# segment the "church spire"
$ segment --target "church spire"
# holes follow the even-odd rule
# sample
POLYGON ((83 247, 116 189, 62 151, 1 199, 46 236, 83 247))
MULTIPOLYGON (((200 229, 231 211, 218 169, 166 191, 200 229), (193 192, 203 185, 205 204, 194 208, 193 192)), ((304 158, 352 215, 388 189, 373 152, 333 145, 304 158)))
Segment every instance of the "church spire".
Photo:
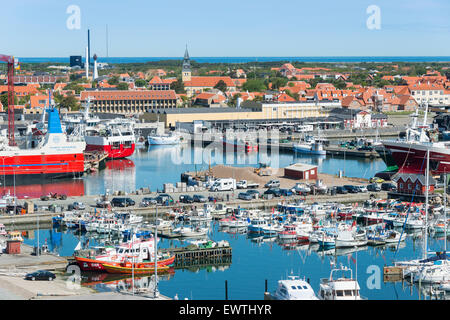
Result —
POLYGON ((182 66, 182 81, 190 81, 191 79, 191 70, 190 59, 187 47, 187 43, 186 45, 186 48, 184 56, 184 58, 182 66))

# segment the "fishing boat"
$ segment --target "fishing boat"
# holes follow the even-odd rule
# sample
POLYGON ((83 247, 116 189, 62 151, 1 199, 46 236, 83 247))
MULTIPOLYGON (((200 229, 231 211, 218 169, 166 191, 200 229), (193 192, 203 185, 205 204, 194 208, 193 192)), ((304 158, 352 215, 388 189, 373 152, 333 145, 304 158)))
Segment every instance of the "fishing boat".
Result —
POLYGON ((181 141, 180 136, 173 134, 169 134, 165 135, 148 135, 148 137, 147 137, 149 145, 175 145, 180 143, 181 141))
POLYGON ((367 237, 366 232, 365 230, 345 230, 339 232, 335 240, 335 247, 338 248, 342 248, 353 247, 362 246, 366 245, 368 241, 367 237))
MULTIPOLYGON (((133 239, 123 243, 118 246, 105 246, 95 247, 85 250, 76 250, 74 253, 74 258, 82 271, 105 271, 104 264, 107 263, 111 265, 118 265, 121 263, 134 259, 135 262, 142 262, 146 260, 152 261, 154 254, 154 244, 155 240, 153 238, 147 239, 138 239, 134 236, 133 239)), ((158 264, 169 264, 174 262, 170 259, 158 261, 158 264)))
POLYGON ((173 230, 173 234, 177 234, 181 237, 199 237, 206 236, 208 232, 208 228, 203 228, 199 226, 195 227, 187 226, 183 226, 173 230))
POLYGON ((45 110, 48 114, 48 129, 42 139, 36 146, 24 148, 20 148, 16 146, 9 146, 5 140, 0 147, 0 162, 2 163, 0 173, 7 185, 13 184, 19 184, 24 182, 29 183, 34 180, 51 179, 69 177, 78 177, 82 175, 84 171, 84 152, 86 144, 81 138, 68 137, 62 130, 59 114, 57 108, 53 107, 45 110))
POLYGON ((323 149, 323 145, 321 142, 315 141, 309 141, 311 142, 306 142, 293 144, 293 148, 294 152, 299 153, 315 155, 326 155, 326 150, 323 149))
POLYGON ((351 269, 347 267, 341 265, 340 268, 336 268, 331 270, 329 278, 324 278, 320 280, 320 286, 318 295, 320 300, 364 300, 360 295, 360 287, 357 281, 353 278, 351 269))
POLYGON ((262 233, 263 231, 263 227, 266 227, 268 224, 267 220, 263 219, 265 218, 255 217, 257 218, 250 219, 248 227, 248 232, 251 233, 262 233))
POLYGON ((311 286, 305 279, 301 279, 300 277, 291 275, 285 280, 279 280, 277 288, 275 292, 271 294, 271 298, 275 300, 318 300, 311 286))
POLYGON ((297 229, 295 225, 284 225, 284 230, 278 233, 278 238, 281 240, 287 240, 296 239, 297 237, 297 229))
MULTIPOLYGON (((118 265, 114 265, 105 263, 104 266, 106 272, 114 274, 151 274, 155 272, 155 265, 147 267, 142 264, 136 264, 128 263, 124 265, 122 264, 118 265)), ((158 273, 161 272, 161 273, 168 272, 172 269, 171 267, 162 265, 160 266, 158 265, 157 269, 158 273)))

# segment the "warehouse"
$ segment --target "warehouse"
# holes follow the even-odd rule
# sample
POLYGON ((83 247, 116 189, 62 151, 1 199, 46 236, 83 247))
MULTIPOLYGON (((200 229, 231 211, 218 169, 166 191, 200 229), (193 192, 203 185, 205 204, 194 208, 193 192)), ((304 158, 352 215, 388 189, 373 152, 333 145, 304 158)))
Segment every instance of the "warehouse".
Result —
POLYGON ((287 167, 284 169, 284 173, 285 177, 294 179, 307 180, 316 180, 318 177, 318 167, 314 165, 312 165, 301 163, 297 163, 287 167))

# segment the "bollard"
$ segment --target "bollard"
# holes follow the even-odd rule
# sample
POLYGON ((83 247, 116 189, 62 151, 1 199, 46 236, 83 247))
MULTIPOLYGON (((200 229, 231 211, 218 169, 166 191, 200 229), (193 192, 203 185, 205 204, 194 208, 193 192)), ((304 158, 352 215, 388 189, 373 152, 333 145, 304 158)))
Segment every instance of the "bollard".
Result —
POLYGON ((268 281, 269 280, 265 279, 265 292, 268 292, 268 281))
POLYGON ((226 279, 225 282, 225 300, 228 300, 228 284, 226 279))

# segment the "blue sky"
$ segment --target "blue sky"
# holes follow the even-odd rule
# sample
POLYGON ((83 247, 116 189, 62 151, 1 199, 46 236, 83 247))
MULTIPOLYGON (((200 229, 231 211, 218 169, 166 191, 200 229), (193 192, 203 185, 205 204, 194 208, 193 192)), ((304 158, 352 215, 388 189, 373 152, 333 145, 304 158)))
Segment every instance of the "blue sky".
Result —
POLYGON ((96 53, 101 57, 106 55, 106 24, 109 32, 109 57, 181 57, 187 43, 192 57, 262 56, 450 56, 450 0, 444 0, 307 0, 227 0, 223 1, 201 0, 182 1, 128 0, 124 1, 106 0, 16 0, 3 3, 0 24, 3 48, 1 53, 24 57, 67 57, 71 55, 83 55, 87 40, 87 28, 91 30, 91 54, 96 53), (369 16, 365 10, 371 5, 377 5, 381 11, 381 30, 369 30, 365 24, 369 16), (69 16, 66 12, 69 5, 77 5, 81 11, 81 26, 79 30, 70 30, 65 26, 69 16))

